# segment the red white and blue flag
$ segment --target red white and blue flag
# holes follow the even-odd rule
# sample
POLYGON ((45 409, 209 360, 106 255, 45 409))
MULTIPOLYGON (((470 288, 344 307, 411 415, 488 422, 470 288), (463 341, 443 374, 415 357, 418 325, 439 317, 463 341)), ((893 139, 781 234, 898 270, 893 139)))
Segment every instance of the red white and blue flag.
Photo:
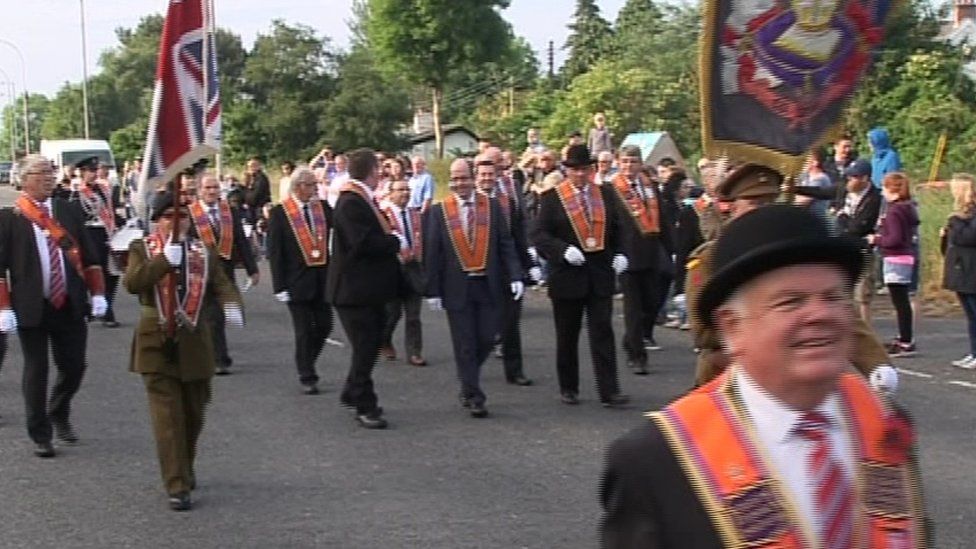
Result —
POLYGON ((175 179, 181 172, 201 159, 219 152, 221 143, 221 110, 214 35, 212 0, 170 0, 160 44, 151 113, 138 196, 143 199, 137 206, 142 217, 148 215, 148 197, 160 184, 175 179))

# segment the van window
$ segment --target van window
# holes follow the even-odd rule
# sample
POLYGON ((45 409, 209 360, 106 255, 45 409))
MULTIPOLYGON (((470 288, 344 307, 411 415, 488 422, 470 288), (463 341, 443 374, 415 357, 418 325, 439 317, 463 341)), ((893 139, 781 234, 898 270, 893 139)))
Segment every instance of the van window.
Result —
POLYGON ((62 166, 71 166, 80 161, 93 156, 97 156, 99 160, 100 164, 106 165, 114 167, 114 161, 109 150, 78 150, 66 151, 62 153, 62 166))

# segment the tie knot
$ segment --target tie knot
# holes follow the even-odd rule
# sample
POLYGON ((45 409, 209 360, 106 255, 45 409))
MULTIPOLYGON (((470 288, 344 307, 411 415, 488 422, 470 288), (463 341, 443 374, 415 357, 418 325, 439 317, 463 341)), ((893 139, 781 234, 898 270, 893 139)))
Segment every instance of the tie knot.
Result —
POLYGON ((818 440, 822 438, 826 435, 826 431, 830 424, 830 420, 822 413, 813 411, 808 411, 801 416, 795 429, 798 434, 810 440, 818 440))

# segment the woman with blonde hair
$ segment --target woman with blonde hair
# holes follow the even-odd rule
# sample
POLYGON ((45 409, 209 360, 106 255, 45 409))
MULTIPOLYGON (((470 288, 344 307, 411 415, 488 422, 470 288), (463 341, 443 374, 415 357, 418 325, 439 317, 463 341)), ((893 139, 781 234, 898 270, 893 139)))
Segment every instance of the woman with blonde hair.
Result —
POLYGON ((912 276, 917 258, 914 247, 914 236, 919 223, 918 211, 911 197, 909 178, 904 173, 892 172, 885 175, 882 182, 882 193, 886 201, 885 212, 879 217, 877 234, 867 236, 869 243, 877 246, 880 251, 883 263, 883 277, 896 312, 899 335, 887 348, 890 357, 905 357, 914 356, 916 349, 913 336, 913 312, 909 294, 912 276))
POLYGON ((955 366, 966 369, 976 369, 976 214, 976 180, 971 174, 955 174, 950 182, 950 187, 954 202, 953 211, 949 216, 945 226, 940 231, 942 251, 944 255, 943 287, 955 292, 966 315, 970 349, 968 354, 962 358, 951 363, 955 366))

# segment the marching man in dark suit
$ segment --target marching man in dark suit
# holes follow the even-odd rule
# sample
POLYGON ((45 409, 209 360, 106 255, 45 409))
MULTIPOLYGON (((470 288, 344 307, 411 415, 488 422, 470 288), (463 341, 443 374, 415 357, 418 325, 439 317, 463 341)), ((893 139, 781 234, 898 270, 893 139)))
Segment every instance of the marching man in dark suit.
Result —
POLYGON ((196 485, 194 464, 199 436, 202 430, 206 406, 211 398, 211 384, 215 363, 206 304, 211 295, 220 304, 226 323, 243 327, 242 297, 220 266, 218 252, 189 235, 189 209, 184 205, 174 209, 174 193, 170 190, 156 195, 150 219, 157 224, 154 233, 131 242, 124 283, 127 291, 138 296, 142 312, 134 334, 130 366, 131 371, 141 374, 146 388, 163 483, 173 511, 186 511, 192 507, 190 492, 196 485), (174 223, 178 223, 175 239, 173 234, 174 223))
POLYGON ((112 190, 108 181, 99 181, 98 176, 99 158, 94 156, 79 161, 75 165, 80 175, 81 183, 77 191, 71 193, 71 200, 80 205, 85 217, 85 226, 98 254, 98 260, 104 274, 106 297, 108 308, 102 319, 102 325, 113 328, 120 326, 115 317, 113 307, 114 298, 120 277, 109 270, 110 239, 117 229, 118 220, 112 200, 112 190))
POLYGON ((662 217, 661 200, 653 182, 641 173, 642 157, 640 147, 629 145, 621 149, 619 156, 620 170, 610 181, 615 199, 613 203, 619 208, 623 241, 629 267, 620 277, 624 298, 625 333, 623 346, 628 358, 628 365, 635 374, 644 375, 648 374, 647 353, 643 342, 646 324, 653 325, 663 298, 662 294, 668 292, 667 277, 661 275, 662 270, 670 268, 671 260, 670 223, 662 217))
POLYGON ((421 300, 426 288, 426 280, 423 262, 423 229, 420 208, 409 208, 410 188, 406 181, 392 181, 389 190, 389 206, 384 210, 396 233, 402 236, 405 247, 401 249, 399 254, 402 279, 404 286, 403 295, 395 298, 387 304, 386 321, 383 336, 383 349, 387 359, 394 359, 396 355, 392 342, 393 333, 401 317, 405 314, 404 337, 408 364, 420 367, 425 366, 426 362, 422 355, 422 328, 420 312, 421 300))
POLYGON ((821 217, 788 205, 767 205, 742 215, 725 226, 713 249, 712 272, 696 304, 701 321, 716 329, 732 364, 719 377, 650 416, 651 421, 611 444, 600 490, 604 514, 601 526, 602 547, 609 549, 707 549, 723 547, 914 548, 927 546, 913 429, 909 420, 869 386, 850 364, 855 331, 851 291, 863 264, 860 244, 832 233, 821 217))
POLYGON ((65 443, 75 443, 78 439, 70 421, 70 402, 80 386, 86 367, 87 316, 101 317, 107 310, 99 251, 85 229, 84 215, 75 204, 59 198, 50 198, 56 184, 50 161, 39 155, 29 155, 22 160, 21 168, 23 192, 17 199, 13 208, 0 211, 0 277, 0 325, 0 331, 7 333, 18 332, 24 357, 23 390, 25 399, 28 434, 35 444, 35 454, 40 457, 53 457, 52 434, 65 443), (58 372, 57 380, 48 401, 49 343, 58 372))
POLYGON ((619 392, 614 338, 612 326, 612 300, 614 276, 627 270, 628 260, 624 254, 615 199, 610 188, 592 184, 592 159, 585 145, 569 146, 564 164, 568 178, 540 196, 539 212, 531 240, 550 265, 549 296, 552 301, 557 343, 557 366, 562 402, 572 405, 578 404, 579 384, 578 343, 582 320, 585 312, 599 399, 606 408, 629 403, 629 397, 619 392))
MULTIPOLYGON (((230 206, 228 202, 220 199, 220 183, 214 175, 206 173, 200 177, 199 199, 190 203, 189 212, 192 223, 191 234, 202 241, 204 245, 215 250, 218 256, 220 265, 231 282, 235 282, 235 265, 242 264, 249 278, 247 286, 257 285, 259 281, 259 273, 251 247, 244 234, 242 216, 239 210, 230 206)), ((233 362, 228 353, 223 310, 215 300, 211 299, 206 303, 210 312, 211 334, 213 338, 217 375, 227 375, 233 362)))
POLYGON ((363 428, 382 429, 387 427, 373 385, 372 375, 382 342, 386 304, 398 295, 400 284, 399 251, 405 247, 403 238, 394 233, 389 222, 372 194, 379 182, 378 162, 374 150, 359 149, 347 154, 349 178, 340 188, 334 215, 333 264, 328 276, 327 297, 336 309, 352 347, 350 370, 340 398, 343 405, 355 408, 357 421, 363 428))
MULTIPOLYGON (((476 193, 470 165, 466 159, 456 159, 450 166, 450 195, 430 209, 426 227, 428 287, 426 292, 432 309, 446 308, 461 391, 461 401, 473 417, 480 418, 489 415, 485 405, 486 397, 480 386, 480 368, 490 353, 500 324, 500 314, 505 300, 520 300, 523 294, 522 269, 515 255, 514 246, 498 202, 483 193, 476 193)), ((485 158, 477 167, 479 177, 495 182, 495 163, 485 158)))
POLYGON ((330 261, 328 246, 333 219, 332 211, 327 202, 318 199, 316 194, 317 182, 313 173, 304 165, 294 170, 291 177, 291 192, 287 198, 271 209, 269 217, 268 252, 274 293, 277 300, 287 305, 292 320, 295 337, 295 360, 300 382, 306 394, 319 394, 317 374, 315 364, 332 329, 332 311, 326 299, 327 272, 330 261))

